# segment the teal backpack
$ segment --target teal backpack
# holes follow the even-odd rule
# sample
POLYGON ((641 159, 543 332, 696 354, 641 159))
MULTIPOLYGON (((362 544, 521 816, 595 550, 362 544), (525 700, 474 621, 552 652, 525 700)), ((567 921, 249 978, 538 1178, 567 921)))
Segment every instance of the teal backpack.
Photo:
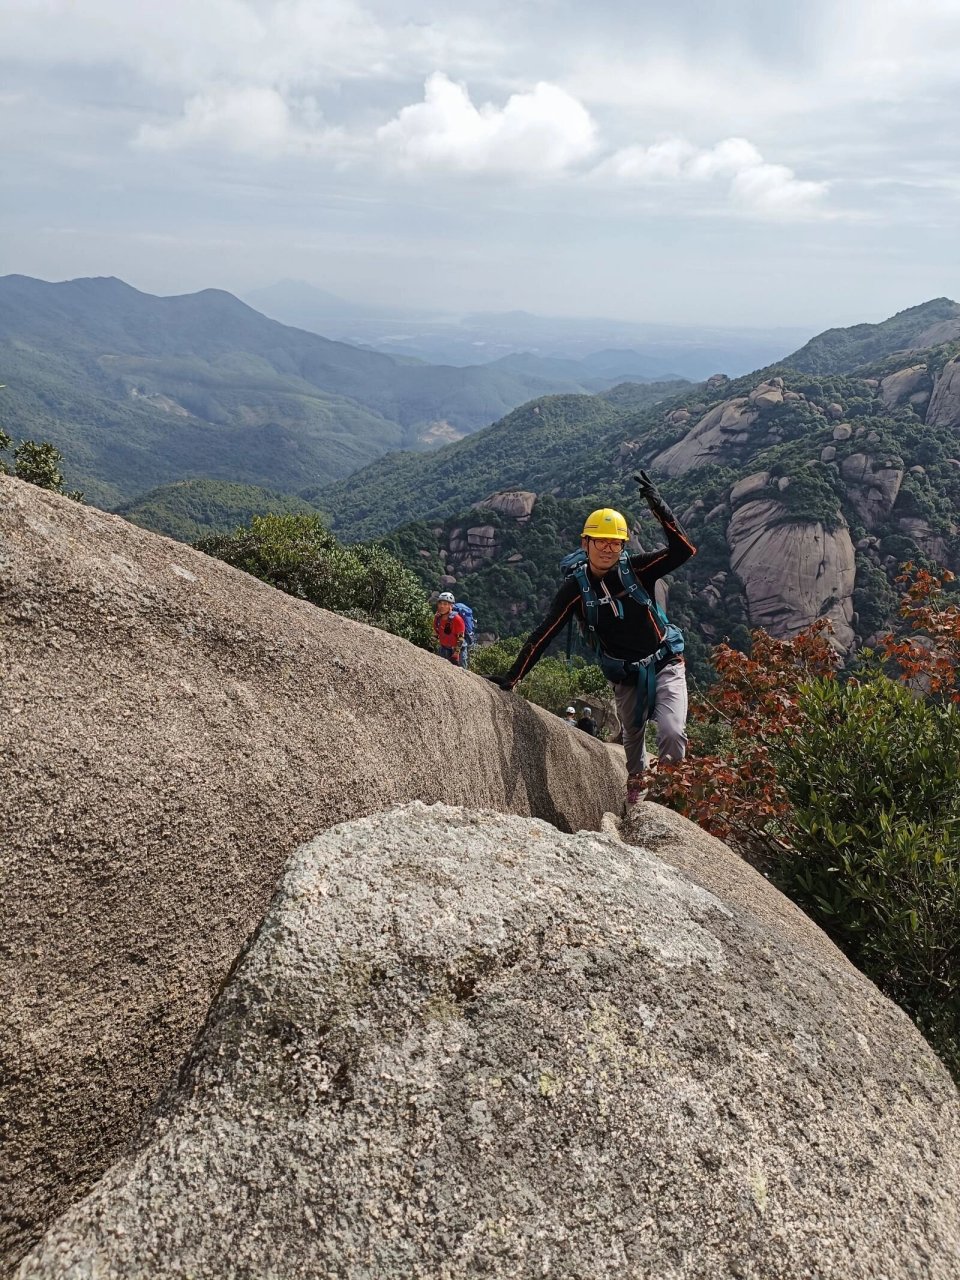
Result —
MULTIPOLYGON (((583 549, 579 549, 562 558, 560 565, 564 577, 575 577, 580 591, 584 617, 580 622, 581 632, 586 643, 597 653, 601 668, 608 679, 615 684, 637 684, 636 722, 639 727, 652 714, 655 703, 657 665, 663 660, 684 653, 684 638, 680 628, 669 622, 664 612, 640 583, 631 566, 626 551, 621 555, 617 568, 621 583, 628 597, 651 612, 662 635, 662 643, 654 653, 639 661, 627 662, 604 653, 597 629, 599 618, 599 597, 587 570, 587 557, 583 549)), ((614 600, 611 605, 621 620, 625 616, 622 601, 614 600)))

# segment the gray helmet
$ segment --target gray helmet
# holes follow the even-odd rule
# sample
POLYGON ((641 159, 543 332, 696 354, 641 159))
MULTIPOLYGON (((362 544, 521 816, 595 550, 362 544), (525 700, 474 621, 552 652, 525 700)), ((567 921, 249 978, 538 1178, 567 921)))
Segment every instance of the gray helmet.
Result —
POLYGON ((583 707, 583 716, 592 716, 592 709, 588 706, 583 707))
POLYGON ((455 597, 450 591, 444 591, 438 595, 438 601, 451 603, 451 604, 455 603, 455 597))

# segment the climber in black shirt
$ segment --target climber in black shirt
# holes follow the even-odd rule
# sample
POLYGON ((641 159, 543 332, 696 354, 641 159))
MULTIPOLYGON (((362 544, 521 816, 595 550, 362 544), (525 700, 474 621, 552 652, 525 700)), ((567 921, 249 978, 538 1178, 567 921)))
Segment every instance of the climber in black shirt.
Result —
POLYGON ((695 554, 695 550, 649 477, 642 471, 637 478, 643 495, 664 531, 667 544, 661 551, 623 556, 629 534, 623 514, 608 508, 592 512, 584 524, 581 541, 586 563, 564 580, 542 624, 530 636, 507 675, 493 680, 508 691, 532 668, 550 642, 573 616, 599 654, 604 672, 612 682, 624 734, 628 774, 628 804, 640 799, 642 776, 646 768, 645 729, 647 718, 657 721, 659 758, 679 761, 685 756, 687 699, 682 636, 667 620, 655 602, 655 583, 695 554))

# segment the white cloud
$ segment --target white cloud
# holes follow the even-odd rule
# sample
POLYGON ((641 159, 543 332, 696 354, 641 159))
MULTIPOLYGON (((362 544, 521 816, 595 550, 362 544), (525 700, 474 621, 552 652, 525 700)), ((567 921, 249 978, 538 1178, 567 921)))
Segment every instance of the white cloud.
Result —
POLYGON ((645 146, 636 145, 619 150, 599 164, 592 175, 599 180, 612 180, 623 185, 640 185, 656 183, 705 183, 718 180, 728 181, 728 193, 733 204, 746 212, 772 216, 807 215, 816 210, 829 189, 827 183, 799 179, 790 167, 765 161, 758 148, 745 138, 728 138, 709 148, 698 148, 685 139, 673 138, 645 146))
POLYGON ((220 84, 261 84, 283 89, 297 85, 335 85, 351 80, 379 80, 420 74, 441 57, 450 66, 490 65, 499 51, 495 40, 468 17, 451 14, 441 23, 381 17, 357 0, 176 0, 138 4, 125 0, 0 0, 0 16, 9 15, 4 25, 3 57, 35 66, 123 67, 153 84, 177 88, 193 96, 220 84))
POLYGON ((404 107, 392 121, 376 130, 382 153, 401 168, 532 174, 560 173, 588 157, 596 147, 598 131, 588 111, 576 98, 554 85, 542 81, 529 91, 514 93, 501 109, 489 103, 475 107, 465 86, 452 81, 448 76, 437 71, 426 80, 424 101, 404 107))
POLYGON ((239 89, 228 89, 192 97, 185 103, 182 118, 168 125, 144 125, 137 139, 141 145, 158 150, 171 150, 183 147, 217 145, 238 151, 266 151, 278 147, 286 148, 291 128, 290 110, 276 89, 255 86, 239 89))
POLYGON ((148 149, 163 151, 193 148, 218 148, 240 153, 275 155, 297 152, 331 150, 342 137, 339 131, 324 127, 312 99, 306 98, 289 104, 276 89, 259 86, 247 86, 240 88, 225 88, 194 96, 185 103, 181 117, 169 124, 143 126, 135 140, 137 144, 148 149))

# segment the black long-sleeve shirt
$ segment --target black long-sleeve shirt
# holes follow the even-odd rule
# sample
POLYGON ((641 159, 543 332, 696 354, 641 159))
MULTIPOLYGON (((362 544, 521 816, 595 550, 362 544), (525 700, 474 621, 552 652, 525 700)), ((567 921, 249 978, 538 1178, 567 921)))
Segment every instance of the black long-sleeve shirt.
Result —
MULTIPOLYGON (((630 599, 622 585, 616 565, 601 579, 587 568, 600 600, 597 634, 604 651, 610 655, 628 662, 639 661, 655 652, 663 640, 663 631, 653 610, 630 599), (603 604, 603 583, 612 596, 622 602, 624 615, 620 620, 612 608, 603 604)), ((585 619, 579 584, 573 575, 564 580, 552 603, 547 617, 531 635, 507 676, 512 685, 524 677, 538 660, 549 643, 570 618, 585 619)), ((656 581, 678 567, 695 554, 696 549, 685 536, 673 515, 660 521, 667 538, 667 547, 657 552, 629 556, 630 564, 640 583, 653 600, 656 581)))

